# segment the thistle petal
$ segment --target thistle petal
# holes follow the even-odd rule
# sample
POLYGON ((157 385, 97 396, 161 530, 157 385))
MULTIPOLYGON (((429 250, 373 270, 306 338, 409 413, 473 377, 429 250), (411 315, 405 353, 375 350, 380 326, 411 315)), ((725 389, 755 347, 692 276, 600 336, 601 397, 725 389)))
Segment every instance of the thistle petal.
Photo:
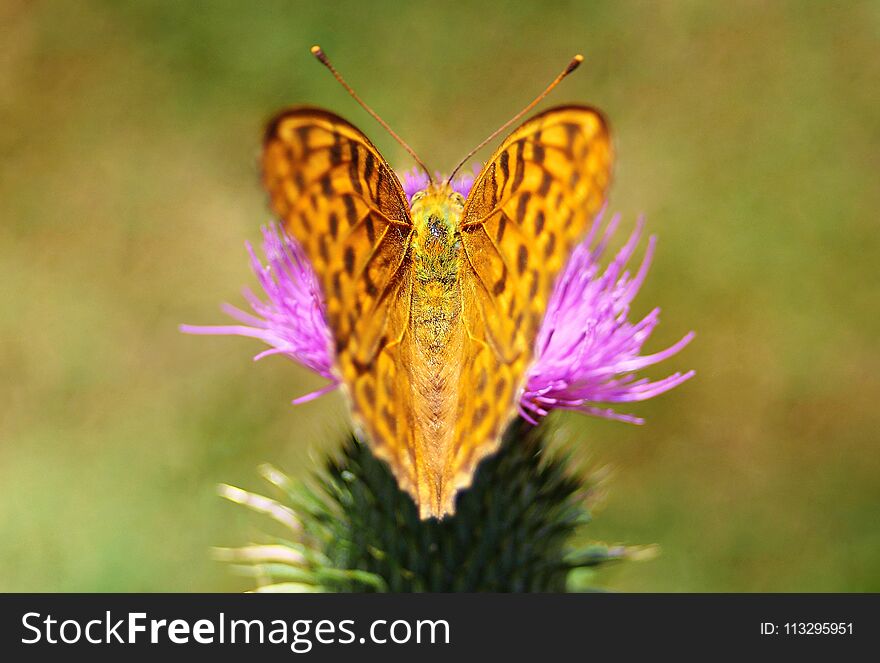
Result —
POLYGON ((597 245, 593 244, 600 231, 605 211, 597 217, 584 241, 577 246, 557 282, 536 341, 535 356, 520 395, 519 409, 522 417, 533 423, 556 408, 575 410, 594 416, 641 424, 642 418, 618 413, 614 409, 598 407, 602 403, 618 403, 645 400, 664 393, 693 377, 695 371, 678 372, 660 380, 636 379, 635 372, 675 355, 695 337, 693 331, 665 350, 649 355, 641 355, 642 348, 659 321, 659 309, 655 308, 640 321, 633 323, 628 320, 630 305, 644 281, 655 250, 656 238, 650 237, 643 259, 634 277, 625 269, 636 249, 644 228, 644 220, 640 218, 629 238, 601 274, 598 263, 619 223, 619 215, 611 216, 597 245))
POLYGON ((331 381, 326 387, 296 399, 293 403, 302 403, 324 394, 338 386, 340 380, 333 371, 332 337, 326 319, 326 313, 317 279, 308 260, 299 244, 275 225, 262 228, 265 265, 260 261, 251 245, 246 244, 253 270, 266 297, 265 302, 247 288, 243 294, 254 314, 248 313, 228 304, 222 305, 222 311, 241 324, 237 325, 207 326, 181 325, 180 329, 183 333, 210 335, 235 335, 257 338, 271 347, 254 356, 255 361, 271 355, 282 354, 331 381))

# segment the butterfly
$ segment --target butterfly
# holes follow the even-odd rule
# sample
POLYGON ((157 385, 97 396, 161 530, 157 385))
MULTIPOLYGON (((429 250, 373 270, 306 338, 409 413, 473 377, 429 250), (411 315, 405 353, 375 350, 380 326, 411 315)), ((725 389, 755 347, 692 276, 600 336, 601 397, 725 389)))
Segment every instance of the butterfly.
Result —
MULTIPOLYGON (((467 199, 452 189, 451 180, 436 183, 408 145, 398 139, 429 175, 427 188, 408 198, 395 172, 363 132, 334 113, 315 107, 292 107, 277 114, 266 127, 262 159, 263 181, 273 208, 289 234, 301 244, 311 262, 322 289, 339 372, 351 401, 353 412, 375 454, 388 463, 401 488, 411 495, 423 519, 454 514, 456 492, 470 485, 478 462, 498 449, 503 430, 515 416, 517 398, 533 353, 533 346, 553 285, 569 254, 603 204, 613 158, 607 123, 600 112, 588 106, 569 105, 551 108, 528 119, 506 137, 476 177, 467 199)), ((397 137, 340 77, 317 46, 312 50, 360 104, 397 137)), ((546 91, 484 143, 527 112, 581 61, 577 57, 546 91)))

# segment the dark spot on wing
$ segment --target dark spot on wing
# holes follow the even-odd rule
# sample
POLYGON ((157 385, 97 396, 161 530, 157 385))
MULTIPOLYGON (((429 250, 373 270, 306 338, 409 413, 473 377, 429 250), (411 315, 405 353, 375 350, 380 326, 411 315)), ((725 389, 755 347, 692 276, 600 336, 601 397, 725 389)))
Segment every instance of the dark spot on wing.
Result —
POLYGON ((542 197, 547 195, 550 189, 552 182, 552 176, 548 171, 544 170, 541 183, 539 187, 538 192, 542 197))
POLYGON ((545 249, 545 257, 549 258, 553 254, 555 250, 556 240, 556 234, 552 232, 548 233, 548 240, 545 249))
POLYGON ((507 272, 505 267, 502 273, 501 277, 499 279, 494 285, 493 289, 493 293, 496 297, 503 293, 506 287, 506 282, 507 272))
POLYGON ((523 147, 524 143, 522 139, 516 142, 516 146, 515 167, 513 183, 510 192, 512 193, 518 190, 523 180, 524 174, 523 147))
POLYGON ((496 242, 500 244, 502 241, 505 232, 507 221, 506 215, 502 214, 499 216, 498 225, 496 233, 496 242))
POLYGON ((524 219, 526 214, 529 201, 531 197, 531 193, 527 191, 522 194, 519 198, 516 214, 516 222, 521 225, 522 225, 524 219))
POLYGON ((329 173, 323 176, 320 181, 322 192, 325 196, 330 196, 334 193, 334 189, 331 178, 329 173))
POLYGON ((528 251, 527 247, 522 243, 519 247, 517 258, 517 268, 520 275, 524 273, 527 265, 528 259, 528 251))
POLYGON ((542 164, 545 158, 545 149, 541 142, 541 132, 539 131, 534 136, 532 145, 533 149, 533 155, 532 160, 538 164, 542 164))
POLYGON ((305 182, 303 173, 298 170, 293 174, 294 183, 297 189, 301 192, 305 189, 305 182))
POLYGON ((349 156, 350 160, 349 165, 349 177, 352 183, 353 188, 359 195, 362 194, 361 174, 359 171, 359 162, 360 154, 357 144, 353 141, 349 141, 349 156))
POLYGON ((330 162, 331 166, 338 166, 342 161, 342 148, 339 134, 334 132, 334 141, 330 148, 330 162))
POLYGON ((502 190, 507 183, 510 175, 509 170, 509 153, 506 149, 499 158, 499 165, 500 165, 503 177, 502 190))
POLYGON ((573 148, 575 140, 579 131, 578 125, 571 123, 565 123, 563 126, 566 133, 566 146, 565 151, 569 157, 573 156, 573 148))
POLYGON ((543 230, 545 223, 545 215, 543 211, 538 211, 535 218, 535 230, 536 234, 540 234, 543 230))
POLYGON ((372 177, 375 167, 375 158, 371 152, 368 152, 365 161, 364 172, 364 176, 365 180, 369 183, 372 177))
POLYGON ((311 132, 310 127, 302 125, 296 128, 297 139, 302 145, 305 151, 309 149, 309 136, 311 132))
POLYGON ((346 217, 349 227, 353 227, 358 221, 356 207, 352 196, 348 195, 343 197, 343 203, 345 207, 346 217))
POLYGON ((338 216, 335 212, 331 212, 329 216, 328 220, 330 236, 334 239, 336 239, 338 235, 339 221, 338 216))

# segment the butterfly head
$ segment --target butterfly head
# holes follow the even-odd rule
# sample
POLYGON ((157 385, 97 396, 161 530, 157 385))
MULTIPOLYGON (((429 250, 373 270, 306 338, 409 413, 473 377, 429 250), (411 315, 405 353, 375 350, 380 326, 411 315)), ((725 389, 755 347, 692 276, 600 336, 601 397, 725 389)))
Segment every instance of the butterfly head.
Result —
POLYGON ((413 219, 428 216, 437 216, 457 221, 461 216, 464 206, 465 199, 463 195, 454 189, 447 183, 429 183, 425 188, 414 193, 411 197, 410 202, 413 219))
POLYGON ((446 183, 431 183, 421 191, 416 191, 410 199, 410 210, 416 227, 423 226, 427 230, 436 235, 440 230, 438 223, 446 230, 453 232, 458 226, 458 222, 464 209, 464 198, 461 194, 446 183))

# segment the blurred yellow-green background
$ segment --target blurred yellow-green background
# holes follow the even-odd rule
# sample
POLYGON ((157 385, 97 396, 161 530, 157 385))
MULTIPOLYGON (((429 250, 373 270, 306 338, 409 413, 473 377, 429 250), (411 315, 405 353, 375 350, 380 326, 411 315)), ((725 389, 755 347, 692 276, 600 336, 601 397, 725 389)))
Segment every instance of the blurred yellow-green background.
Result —
POLYGON ((240 287, 253 282, 242 245, 269 219, 256 168, 262 123, 277 109, 289 103, 321 104, 360 124, 398 168, 411 167, 406 156, 307 53, 320 42, 352 84, 433 167, 444 170, 537 93, 576 51, 586 54, 586 64, 544 104, 578 101, 598 105, 612 119, 619 159, 610 205, 630 224, 644 211, 661 244, 635 314, 662 305, 663 322, 646 350, 657 350, 694 328, 699 336, 690 347, 649 375, 695 367, 697 378, 661 398, 629 409, 649 419, 644 428, 568 415, 557 418, 590 463, 615 467, 608 500, 589 532, 598 541, 660 544, 663 553, 654 561, 621 565, 601 573, 601 586, 628 591, 880 591, 880 338, 878 213, 880 209, 880 6, 875 2, 369 2, 38 2, 2 0, 0 15, 0 591, 241 590, 251 585, 208 558, 210 545, 236 545, 260 533, 254 518, 215 496, 218 481, 258 489, 256 465, 267 460, 296 475, 312 468, 322 446, 334 443, 346 428, 344 403, 339 393, 294 409, 288 401, 323 382, 282 357, 251 364, 260 344, 248 339, 182 336, 177 323, 223 323, 219 302, 241 303, 240 287))

